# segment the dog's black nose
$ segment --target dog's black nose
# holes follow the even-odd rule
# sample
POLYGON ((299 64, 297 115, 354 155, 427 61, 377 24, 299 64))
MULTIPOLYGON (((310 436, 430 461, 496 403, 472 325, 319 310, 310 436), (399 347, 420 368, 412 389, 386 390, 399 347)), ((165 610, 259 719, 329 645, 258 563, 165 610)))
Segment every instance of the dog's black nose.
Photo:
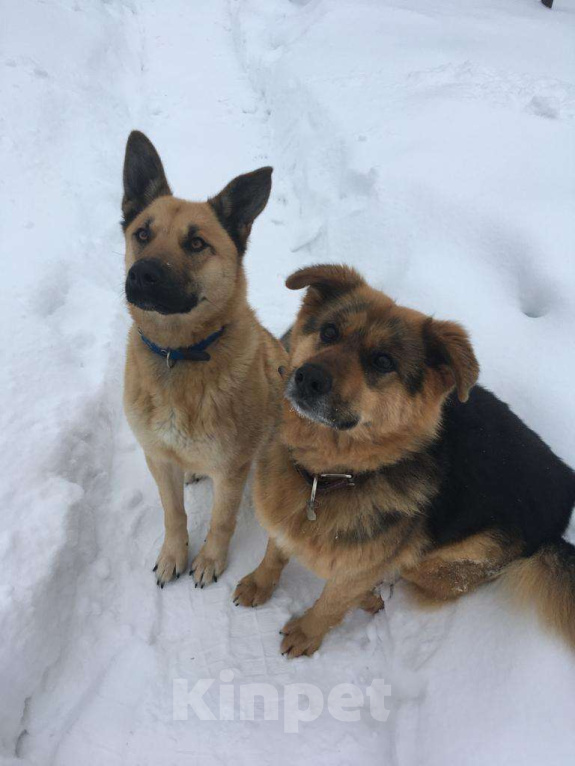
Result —
POLYGON ((298 395, 306 399, 313 399, 326 394, 332 389, 332 376, 326 369, 316 364, 307 363, 300 367, 295 374, 295 382, 298 395))
POLYGON ((145 290, 151 288, 160 283, 165 271, 163 264, 159 260, 153 259, 142 259, 135 262, 128 271, 127 280, 132 286, 145 290))

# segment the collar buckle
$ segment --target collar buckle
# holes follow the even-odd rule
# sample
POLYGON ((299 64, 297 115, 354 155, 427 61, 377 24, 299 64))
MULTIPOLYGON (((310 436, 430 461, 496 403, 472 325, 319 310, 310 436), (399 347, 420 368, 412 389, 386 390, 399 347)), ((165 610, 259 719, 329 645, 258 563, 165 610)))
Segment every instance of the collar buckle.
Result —
POLYGON ((316 497, 319 483, 321 479, 340 479, 344 482, 333 482, 324 486, 334 489, 346 487, 355 487, 354 477, 352 474, 342 473, 323 473, 313 475, 310 497, 306 505, 306 516, 309 521, 313 521, 317 520, 317 515, 315 511, 316 497))
POLYGON ((308 521, 314 521, 318 518, 315 512, 315 502, 316 496, 319 477, 318 475, 314 475, 312 485, 310 497, 307 503, 306 508, 306 513, 308 521))

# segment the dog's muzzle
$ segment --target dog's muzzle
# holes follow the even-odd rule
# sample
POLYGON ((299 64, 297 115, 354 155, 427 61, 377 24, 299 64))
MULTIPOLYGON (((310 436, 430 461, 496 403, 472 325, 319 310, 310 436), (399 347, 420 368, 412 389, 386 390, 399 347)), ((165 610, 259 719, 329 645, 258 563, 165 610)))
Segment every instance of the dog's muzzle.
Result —
POLYGON ((333 379, 331 373, 323 367, 316 364, 308 363, 295 370, 294 379, 296 396, 300 401, 312 403, 330 393, 333 386, 333 379))
POLYGON ((132 265, 127 274, 125 287, 126 297, 129 303, 145 311, 155 311, 162 314, 189 313, 198 303, 197 295, 188 293, 182 283, 168 266, 159 259, 152 258, 138 260, 132 265))
POLYGON ((356 426, 359 421, 357 417, 346 412, 346 408, 337 405, 337 398, 333 393, 334 384, 333 377, 329 370, 320 365, 312 363, 305 363, 292 374, 285 393, 286 397, 300 415, 314 421, 338 430, 347 430, 356 426))

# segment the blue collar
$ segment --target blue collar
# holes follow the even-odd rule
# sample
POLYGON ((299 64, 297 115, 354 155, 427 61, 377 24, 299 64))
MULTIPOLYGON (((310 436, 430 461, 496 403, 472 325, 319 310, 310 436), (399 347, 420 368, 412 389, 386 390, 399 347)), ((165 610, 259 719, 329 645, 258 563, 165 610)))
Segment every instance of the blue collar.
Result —
POLYGON ((177 361, 209 361, 211 357, 205 350, 223 335, 225 326, 213 333, 198 343, 188 347, 173 348, 165 347, 160 347, 143 335, 142 331, 138 328, 142 340, 149 349, 154 353, 165 358, 169 368, 173 367, 177 361))

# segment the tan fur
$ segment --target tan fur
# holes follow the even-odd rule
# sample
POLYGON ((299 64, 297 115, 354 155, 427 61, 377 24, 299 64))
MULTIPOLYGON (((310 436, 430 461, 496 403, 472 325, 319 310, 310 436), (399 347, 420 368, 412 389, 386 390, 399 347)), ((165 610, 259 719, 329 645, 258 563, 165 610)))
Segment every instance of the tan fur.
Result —
MULTIPOLYGON (((352 268, 322 265, 301 270, 287 280, 289 288, 309 287, 290 337, 290 363, 285 375, 309 361, 333 372, 343 405, 360 418, 358 424, 350 430, 339 430, 302 417, 284 400, 281 421, 257 461, 254 496, 258 518, 271 535, 268 549, 260 567, 241 581, 234 595, 237 603, 254 606, 268 600, 289 557, 294 556, 327 582, 317 603, 300 618, 291 620, 283 629, 282 652, 290 657, 314 653, 327 632, 341 621, 350 608, 363 607, 376 612, 379 602, 372 589, 386 576, 407 571, 415 582, 423 571, 434 570, 441 580, 434 595, 445 598, 447 589, 439 552, 433 560, 420 512, 437 489, 432 474, 411 475, 399 482, 382 472, 351 489, 317 495, 317 521, 308 520, 305 510, 311 488, 296 469, 294 461, 313 473, 350 472, 356 474, 395 464, 428 444, 438 432, 444 400, 454 385, 463 399, 477 376, 478 366, 464 330, 453 323, 436 324, 419 312, 398 306, 383 294, 369 287, 352 268), (367 332, 373 345, 389 342, 393 328, 400 327, 415 359, 423 356, 423 335, 436 333, 431 342, 448 347, 443 349, 445 360, 435 368, 425 367, 422 385, 416 393, 409 393, 396 373, 376 387, 368 386, 353 340, 357 331, 367 332), (307 323, 334 310, 334 304, 344 312, 343 331, 351 337, 348 346, 345 335, 337 345, 318 346, 317 334, 309 331, 307 323), (323 301, 329 291, 332 299, 323 301)), ((486 580, 485 562, 502 554, 496 543, 488 545, 487 538, 473 549, 486 580)), ((452 571, 461 567, 449 558, 455 551, 444 551, 452 571)), ((463 558, 471 556, 471 547, 459 550, 463 558)))
POLYGON ((214 479, 214 504, 209 534, 192 567, 196 583, 203 586, 219 576, 226 566, 227 552, 248 470, 260 443, 277 416, 281 382, 277 371, 286 355, 279 343, 260 325, 247 302, 245 273, 235 246, 208 203, 194 203, 164 195, 147 206, 126 228, 126 269, 140 256, 132 234, 147 221, 152 220, 154 239, 145 250, 145 258, 159 258, 176 272, 190 273, 204 300, 188 314, 163 315, 129 306, 134 323, 129 336, 125 377, 125 410, 131 426, 145 452, 148 465, 158 485, 165 516, 165 540, 157 562, 158 581, 162 585, 188 568, 188 535, 183 493, 185 471, 214 479), (224 334, 210 349, 210 362, 180 361, 171 369, 142 343, 137 327, 158 346, 187 347, 225 326, 224 334), (180 243, 191 223, 198 227, 198 235, 209 243, 209 248, 193 257, 183 252, 180 243))
POLYGON ((416 594, 422 603, 428 604, 454 599, 499 576, 503 570, 519 553, 519 547, 499 538, 489 532, 474 535, 459 542, 436 549, 426 555, 413 567, 402 568, 402 576, 416 587, 416 594))
MULTIPOLYGON (((317 354, 313 347, 313 339, 302 332, 306 318, 317 310, 315 303, 307 297, 290 336, 291 349, 290 368, 298 367, 313 356, 313 360, 337 372, 339 381, 343 379, 342 392, 353 408, 362 413, 361 424, 350 432, 338 432, 301 418, 288 404, 284 402, 284 425, 282 438, 294 447, 296 459, 301 459, 311 471, 323 471, 349 464, 351 458, 357 470, 370 470, 386 463, 394 463, 408 452, 421 447, 433 439, 439 426, 442 406, 447 393, 453 388, 456 376, 451 369, 428 370, 426 383, 420 395, 411 398, 397 379, 391 380, 384 396, 365 385, 364 374, 356 358, 342 354, 341 347, 327 349, 317 354), (319 459, 314 465, 314 454, 319 459)), ((414 310, 398 306, 382 293, 363 283, 354 287, 353 300, 368 306, 365 312, 361 312, 349 322, 350 333, 359 325, 370 323, 375 316, 380 320, 387 317, 396 318, 411 326, 415 335, 421 335, 430 318, 414 310)), ((457 367, 468 381, 477 378, 477 362, 457 357, 457 367)), ((452 338, 458 340, 468 338, 456 323, 440 323, 452 327, 452 338)), ((386 338, 386 332, 375 327, 371 331, 374 344, 386 338)), ((466 396, 468 390, 462 382, 462 395, 466 396)), ((353 271, 354 282, 359 278, 353 271)))
POLYGON ((301 415, 287 400, 283 402, 281 422, 276 425, 257 461, 254 491, 257 516, 270 535, 266 555, 258 568, 240 582, 233 597, 238 605, 257 606, 270 598, 291 555, 327 581, 323 592, 311 609, 284 625, 281 651, 289 657, 312 654, 321 644, 326 633, 341 621, 348 610, 360 607, 375 613, 383 604, 373 588, 384 578, 401 575, 412 587, 420 603, 428 606, 444 604, 498 577, 520 604, 534 604, 546 625, 562 634, 575 649, 575 553, 565 541, 550 543, 529 558, 521 558, 524 548, 521 539, 489 529, 450 544, 438 545, 427 537, 423 510, 440 486, 433 462, 426 462, 425 448, 439 432, 444 401, 452 389, 465 402, 480 370, 466 333, 457 323, 436 320, 399 306, 383 294, 367 286, 359 274, 348 267, 321 265, 299 270, 286 281, 289 288, 308 288, 295 324, 290 333, 290 363, 282 375, 292 383, 294 371, 309 363, 330 372, 329 394, 352 423, 344 430, 326 424, 304 408, 301 415), (294 463, 313 473, 353 473, 357 486, 316 496, 316 520, 309 520, 305 511, 311 488, 294 463), (399 333, 401 340, 398 360, 391 374, 368 381, 370 367, 363 360, 367 348, 391 349, 399 333), (339 324, 337 342, 322 341, 320 329, 324 322, 339 324), (362 472, 379 471, 362 480, 362 472))
POLYGON ((543 547, 537 554, 529 558, 516 560, 508 568, 502 578, 503 585, 515 602, 523 609, 535 609, 545 627, 566 639, 570 646, 575 650, 575 567, 569 568, 561 561, 556 547, 549 545, 543 547))

